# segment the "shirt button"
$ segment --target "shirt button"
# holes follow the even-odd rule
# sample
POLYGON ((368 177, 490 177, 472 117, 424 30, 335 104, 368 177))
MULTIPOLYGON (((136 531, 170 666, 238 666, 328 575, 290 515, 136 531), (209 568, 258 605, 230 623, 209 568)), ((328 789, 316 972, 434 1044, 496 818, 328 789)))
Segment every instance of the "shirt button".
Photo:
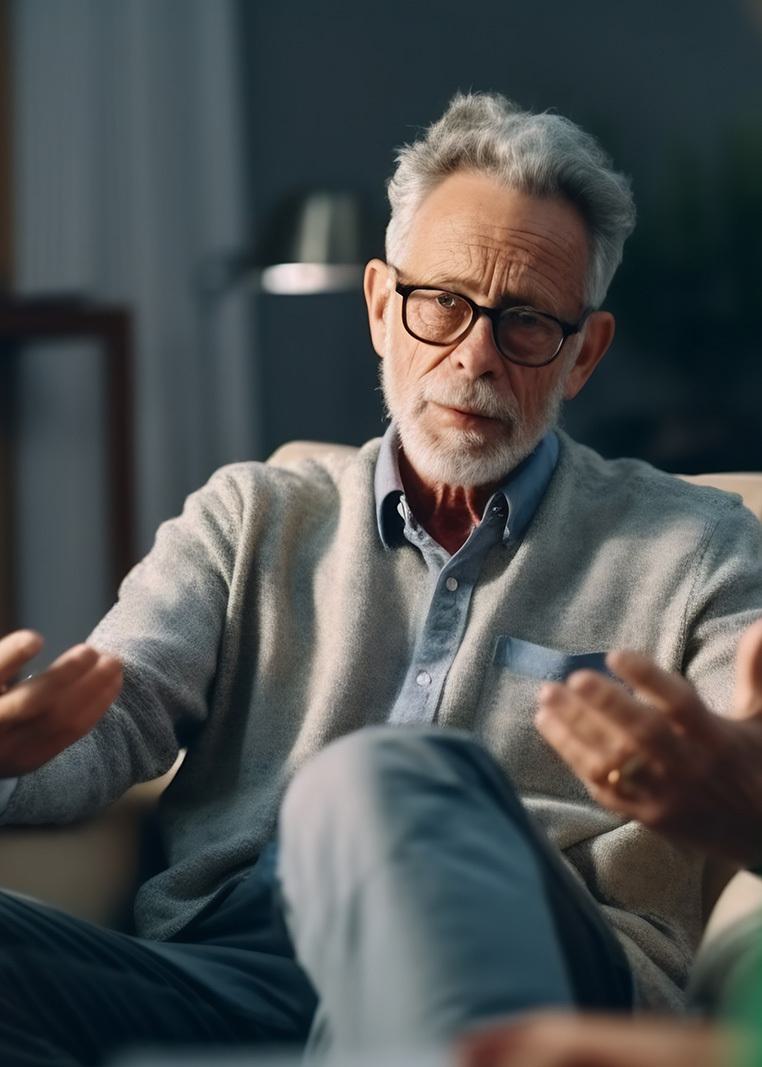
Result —
POLYGON ((446 579, 445 585, 447 589, 452 592, 456 591, 459 585, 458 581, 455 577, 451 576, 446 579))
POLYGON ((416 677, 416 682, 418 686, 423 687, 427 687, 431 682, 431 678, 430 674, 426 671, 420 671, 416 677))

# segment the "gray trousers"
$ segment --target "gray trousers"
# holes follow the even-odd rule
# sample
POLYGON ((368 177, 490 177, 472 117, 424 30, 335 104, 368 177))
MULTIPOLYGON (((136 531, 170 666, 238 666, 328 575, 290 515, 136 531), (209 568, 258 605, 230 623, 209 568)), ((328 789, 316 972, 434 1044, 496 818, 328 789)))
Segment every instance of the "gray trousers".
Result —
POLYGON ((542 1006, 566 1005, 627 1010, 631 1003, 631 978, 624 954, 594 904, 534 826, 490 756, 467 735, 431 728, 370 728, 336 741, 296 775, 282 807, 278 843, 171 942, 157 943, 98 928, 39 904, 0 893, 0 1064, 66 1067, 104 1063, 116 1050, 132 1045, 303 1045, 311 1028, 318 1041, 340 1049, 438 1044, 475 1024, 542 1006))

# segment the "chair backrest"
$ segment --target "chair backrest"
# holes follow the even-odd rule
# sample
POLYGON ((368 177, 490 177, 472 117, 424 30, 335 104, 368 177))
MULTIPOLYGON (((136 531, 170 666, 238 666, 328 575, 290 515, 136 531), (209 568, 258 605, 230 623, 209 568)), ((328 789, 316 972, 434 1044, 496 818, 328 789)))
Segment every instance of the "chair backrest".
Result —
POLYGON ((741 495, 745 505, 751 511, 762 521, 762 473, 752 472, 741 472, 737 473, 717 473, 683 476, 684 480, 697 484, 716 488, 741 495))
POLYGON ((297 461, 306 458, 315 458, 328 454, 345 454, 349 455, 357 451, 356 447, 343 444, 302 440, 296 440, 285 443, 276 449, 268 459, 268 463, 278 466, 284 463, 297 461))

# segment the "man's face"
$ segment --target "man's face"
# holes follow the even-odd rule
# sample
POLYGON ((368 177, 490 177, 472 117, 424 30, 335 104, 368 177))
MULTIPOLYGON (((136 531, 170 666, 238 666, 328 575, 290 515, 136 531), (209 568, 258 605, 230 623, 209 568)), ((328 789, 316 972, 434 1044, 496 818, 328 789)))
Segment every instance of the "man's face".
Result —
MULTIPOLYGON (((512 364, 495 347, 490 320, 481 315, 465 339, 446 347, 430 346, 411 337, 402 326, 402 297, 394 291, 395 275, 380 265, 368 265, 377 276, 365 281, 375 343, 382 360, 382 381, 387 408, 397 423, 405 456, 425 481, 455 485, 476 485, 494 481, 521 462, 556 419, 563 398, 575 394, 591 371, 574 375, 576 361, 584 344, 582 334, 569 337, 556 361, 540 369, 512 364), (373 315, 383 302, 383 314, 374 329, 373 315)), ((458 173, 446 179, 426 198, 414 219, 403 262, 394 264, 403 283, 439 287, 461 293, 486 306, 528 305, 569 322, 577 321, 583 312, 588 243, 585 225, 575 209, 564 201, 534 198, 504 187, 489 178, 471 173, 458 173)))

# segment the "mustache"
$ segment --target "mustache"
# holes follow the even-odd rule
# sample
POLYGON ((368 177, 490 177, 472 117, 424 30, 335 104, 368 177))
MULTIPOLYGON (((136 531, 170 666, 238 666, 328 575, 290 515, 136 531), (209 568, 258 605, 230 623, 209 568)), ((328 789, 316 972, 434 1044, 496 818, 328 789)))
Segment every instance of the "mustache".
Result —
POLYGON ((428 384, 420 391, 420 402, 433 402, 444 406, 457 408, 478 415, 512 423, 519 420, 520 412, 517 404, 513 399, 499 396, 492 387, 482 380, 478 379, 470 384, 462 383, 428 384))

